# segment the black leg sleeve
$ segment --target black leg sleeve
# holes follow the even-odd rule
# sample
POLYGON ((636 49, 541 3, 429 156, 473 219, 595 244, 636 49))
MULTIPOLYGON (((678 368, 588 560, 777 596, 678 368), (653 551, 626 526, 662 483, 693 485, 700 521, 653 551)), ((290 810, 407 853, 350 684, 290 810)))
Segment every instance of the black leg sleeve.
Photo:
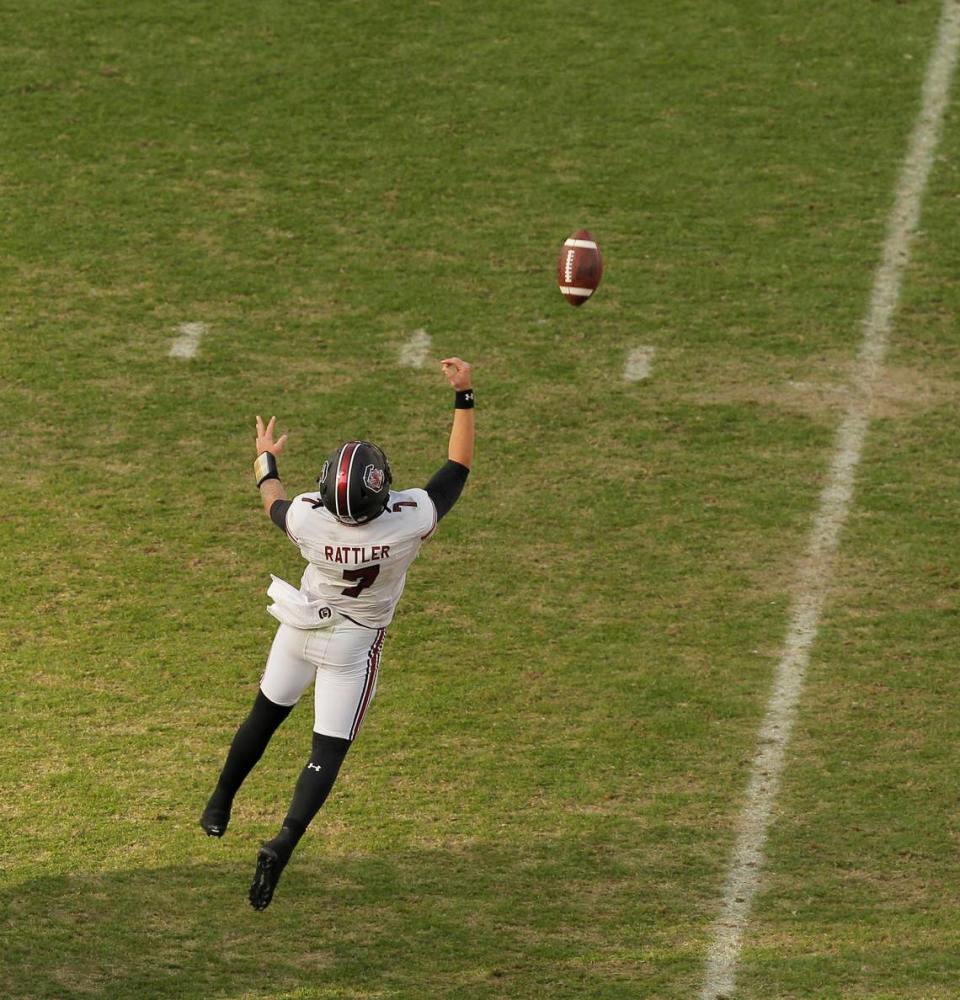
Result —
POLYGON ((327 798, 335 782, 341 765, 351 744, 350 740, 314 733, 311 758, 299 777, 288 813, 283 825, 291 833, 295 845, 327 798))
POLYGON ((292 707, 275 704, 259 691, 251 712, 236 732, 220 777, 214 797, 219 800, 215 803, 211 798, 211 804, 228 810, 236 793, 251 770, 260 759, 275 731, 292 711, 292 707))

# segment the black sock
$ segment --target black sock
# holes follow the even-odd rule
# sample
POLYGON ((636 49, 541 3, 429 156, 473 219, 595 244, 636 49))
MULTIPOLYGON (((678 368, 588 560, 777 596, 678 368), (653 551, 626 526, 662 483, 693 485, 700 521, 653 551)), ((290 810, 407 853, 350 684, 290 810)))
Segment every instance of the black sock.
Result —
POLYGON ((284 706, 274 703, 259 691, 250 714, 238 729, 234 737, 216 788, 208 804, 208 809, 218 809, 229 812, 234 796, 253 767, 260 759, 273 734, 292 710, 292 706, 284 706))
POLYGON ((284 825, 278 835, 263 844, 263 847, 272 849, 277 856, 279 870, 283 869, 287 863, 303 832, 295 833, 284 825))
POLYGON ((311 758, 298 779, 290 806, 279 837, 290 843, 290 853, 303 835, 312 820, 327 798, 333 786, 342 763, 351 744, 351 740, 314 733, 311 758))

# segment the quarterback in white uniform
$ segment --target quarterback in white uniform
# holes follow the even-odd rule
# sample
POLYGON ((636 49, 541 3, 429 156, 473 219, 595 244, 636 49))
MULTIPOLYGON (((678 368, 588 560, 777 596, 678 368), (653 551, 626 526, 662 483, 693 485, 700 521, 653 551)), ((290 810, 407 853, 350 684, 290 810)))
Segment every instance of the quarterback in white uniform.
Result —
POLYGON ((455 391, 454 416, 446 461, 423 489, 391 490, 392 474, 386 457, 376 445, 358 440, 345 442, 329 455, 318 478, 318 489, 287 499, 275 464, 288 436, 274 440, 275 417, 266 424, 257 416, 257 457, 254 470, 266 514, 294 543, 308 562, 298 589, 274 577, 268 592, 274 603, 267 610, 280 622, 253 708, 235 734, 217 785, 199 821, 209 836, 221 837, 226 830, 234 797, 274 733, 312 681, 315 685, 313 751, 296 785, 292 801, 278 835, 261 847, 249 898, 254 909, 265 910, 296 844, 329 794, 348 749, 358 733, 375 693, 384 638, 402 593, 408 569, 441 519, 458 499, 472 464, 474 444, 474 402, 470 365, 455 357, 442 361, 443 371, 455 391))

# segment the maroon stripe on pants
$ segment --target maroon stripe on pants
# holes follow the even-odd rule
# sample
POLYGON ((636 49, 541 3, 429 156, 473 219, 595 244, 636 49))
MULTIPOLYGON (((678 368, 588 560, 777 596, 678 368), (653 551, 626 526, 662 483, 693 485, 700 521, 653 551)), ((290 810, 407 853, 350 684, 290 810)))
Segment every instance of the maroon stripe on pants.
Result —
POLYGON ((364 688, 350 733, 350 740, 354 739, 361 725, 373 693, 377 678, 381 652, 385 636, 386 629, 380 629, 368 654, 368 665, 364 688))

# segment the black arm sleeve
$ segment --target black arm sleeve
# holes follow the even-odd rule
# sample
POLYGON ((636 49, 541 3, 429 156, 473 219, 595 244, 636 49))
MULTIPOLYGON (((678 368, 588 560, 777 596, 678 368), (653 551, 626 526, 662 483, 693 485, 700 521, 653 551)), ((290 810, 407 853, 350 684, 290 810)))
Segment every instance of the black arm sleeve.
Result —
POLYGON ((431 478, 425 488, 436 508, 438 520, 442 518, 449 511, 460 496, 469 474, 469 469, 465 466, 449 459, 431 478))
POLYGON ((276 524, 278 528, 286 533, 286 515, 293 501, 288 500, 278 499, 273 502, 270 509, 270 518, 276 524))

